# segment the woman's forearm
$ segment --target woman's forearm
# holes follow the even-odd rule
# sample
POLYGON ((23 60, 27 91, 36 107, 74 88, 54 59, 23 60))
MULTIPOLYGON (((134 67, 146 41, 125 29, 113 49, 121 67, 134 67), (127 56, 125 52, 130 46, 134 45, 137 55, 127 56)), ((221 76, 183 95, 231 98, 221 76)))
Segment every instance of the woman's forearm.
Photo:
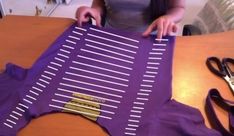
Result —
POLYGON ((92 5, 91 7, 95 9, 102 15, 104 14, 104 7, 105 5, 104 0, 93 0, 92 5))
POLYGON ((167 14, 171 19, 173 22, 177 23, 181 21, 184 15, 185 9, 185 0, 170 0, 170 4, 169 9, 167 12, 167 14))

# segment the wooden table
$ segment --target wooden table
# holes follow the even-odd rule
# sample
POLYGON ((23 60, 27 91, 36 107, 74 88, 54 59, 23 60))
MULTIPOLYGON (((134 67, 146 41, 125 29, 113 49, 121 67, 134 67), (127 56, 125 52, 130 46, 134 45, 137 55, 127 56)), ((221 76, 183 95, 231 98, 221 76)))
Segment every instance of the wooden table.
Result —
MULTIPOLYGON (((225 57, 230 57, 234 58, 234 31, 230 31, 228 32, 201 36, 183 37, 177 37, 174 55, 173 74, 173 98, 180 102, 199 109, 205 119, 206 126, 210 127, 204 111, 204 103, 208 90, 212 88, 218 88, 222 96, 230 100, 234 99, 226 83, 222 79, 217 77, 208 70, 205 64, 206 58, 210 56, 225 57)), ((7 62, 11 62, 27 68, 31 66, 33 63, 48 46, 70 25, 75 21, 70 19, 39 17, 13 16, 7 16, 0 20, 0 70, 4 70, 4 67, 7 62)), ((94 123, 79 116, 69 115, 61 113, 57 114, 52 114, 43 116, 34 120, 26 127, 19 132, 18 136, 49 136, 53 135, 70 136, 75 136, 80 135, 85 136, 96 135, 101 136, 107 135, 104 130, 94 123)), ((222 121, 226 128, 228 127, 227 113, 217 107, 217 111, 222 121)))

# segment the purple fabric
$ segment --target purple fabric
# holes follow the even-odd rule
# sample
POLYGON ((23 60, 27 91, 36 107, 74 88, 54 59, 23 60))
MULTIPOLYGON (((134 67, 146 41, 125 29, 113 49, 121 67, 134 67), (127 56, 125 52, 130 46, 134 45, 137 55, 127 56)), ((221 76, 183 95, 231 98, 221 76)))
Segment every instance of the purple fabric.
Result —
POLYGON ((7 66, 5 72, 0 75, 0 103, 0 135, 14 135, 32 119, 48 113, 59 112, 65 112, 82 115, 96 122, 106 130, 110 135, 115 136, 127 135, 152 136, 158 135, 162 136, 166 136, 170 135, 175 136, 217 136, 221 135, 216 131, 205 127, 204 121, 199 111, 179 103, 171 99, 172 62, 175 37, 164 37, 164 40, 160 42, 156 41, 154 36, 147 38, 142 38, 141 34, 95 27, 88 25, 82 28, 73 25, 63 33, 44 53, 34 64, 31 68, 27 70, 11 64, 7 66))

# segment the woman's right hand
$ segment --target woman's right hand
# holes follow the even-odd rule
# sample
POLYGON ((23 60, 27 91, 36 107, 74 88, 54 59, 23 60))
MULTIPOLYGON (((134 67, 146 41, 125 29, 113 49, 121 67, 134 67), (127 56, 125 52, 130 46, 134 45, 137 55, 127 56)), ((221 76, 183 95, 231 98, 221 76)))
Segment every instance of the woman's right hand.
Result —
POLYGON ((85 6, 82 6, 78 8, 76 12, 76 15, 78 26, 82 26, 82 23, 86 23, 87 22, 92 18, 96 21, 96 25, 100 27, 101 27, 101 13, 97 10, 96 9, 85 6))

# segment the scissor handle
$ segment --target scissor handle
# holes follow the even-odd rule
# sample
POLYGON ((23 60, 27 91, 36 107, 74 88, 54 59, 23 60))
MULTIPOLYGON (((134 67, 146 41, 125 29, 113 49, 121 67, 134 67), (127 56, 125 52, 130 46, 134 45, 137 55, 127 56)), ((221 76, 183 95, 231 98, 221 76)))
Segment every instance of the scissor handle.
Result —
POLYGON ((207 57, 206 64, 207 66, 210 71, 218 76, 222 77, 226 76, 225 70, 223 65, 219 58, 215 57, 209 57, 208 59, 207 57), (216 67, 214 66, 215 64, 216 66, 216 67))
POLYGON ((229 77, 234 77, 234 73, 230 67, 230 65, 231 63, 234 67, 234 59, 232 58, 225 58, 223 59, 223 63, 225 66, 226 70, 229 77))

